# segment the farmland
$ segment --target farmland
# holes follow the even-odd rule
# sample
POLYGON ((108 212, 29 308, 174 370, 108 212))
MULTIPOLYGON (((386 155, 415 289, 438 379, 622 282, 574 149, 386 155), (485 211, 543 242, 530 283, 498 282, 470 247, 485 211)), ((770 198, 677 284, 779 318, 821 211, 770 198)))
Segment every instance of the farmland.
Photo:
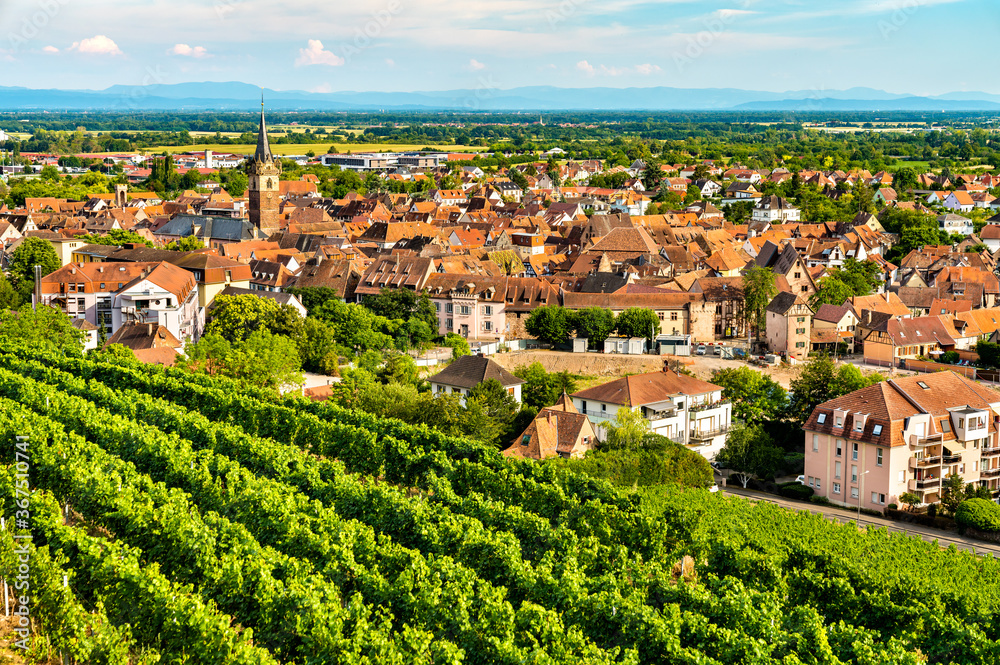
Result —
MULTIPOLYGON (((482 444, 327 404, 284 398, 219 378, 14 346, 0 350, 0 427, 3 511, 10 525, 21 476, 30 476, 32 523, 17 534, 32 536, 33 611, 49 646, 87 662, 312 663, 374 662, 569 663, 903 663, 936 662, 995 663, 1000 656, 999 629, 991 619, 1000 604, 1000 564, 905 537, 829 524, 820 518, 690 490, 662 492, 648 511, 640 495, 543 464, 506 459, 482 444), (22 461, 15 465, 15 436, 27 437, 22 461)), ((14 577, 13 531, 0 531, 0 573, 14 577)))
MULTIPOLYGON (((303 155, 310 151, 319 155, 327 153, 333 147, 333 152, 403 152, 419 150, 429 146, 425 144, 367 143, 352 144, 348 143, 281 144, 273 143, 270 148, 275 155, 303 155)), ((183 146, 159 146, 147 149, 147 153, 159 154, 165 152, 173 154, 209 150, 220 153, 252 154, 257 146, 248 144, 242 145, 200 144, 183 146)), ((476 147, 459 145, 445 145, 441 146, 430 146, 434 151, 451 152, 469 152, 477 150, 476 147)))

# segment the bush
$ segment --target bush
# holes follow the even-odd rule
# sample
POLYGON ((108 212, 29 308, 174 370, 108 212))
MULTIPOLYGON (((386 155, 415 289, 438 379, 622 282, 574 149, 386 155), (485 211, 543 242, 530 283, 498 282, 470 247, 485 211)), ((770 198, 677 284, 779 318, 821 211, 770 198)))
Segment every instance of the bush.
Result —
POLYGON ((1000 506, 986 499, 975 498, 964 501, 960 504, 956 512, 955 519, 959 526, 965 528, 972 528, 982 531, 1000 531, 1000 506))
POLYGON ((810 500, 814 494, 814 490, 807 486, 802 485, 796 482, 784 483, 778 487, 778 492, 781 496, 801 500, 810 500))
POLYGON ((810 497, 810 501, 815 504, 822 505, 831 505, 831 503, 826 496, 819 495, 815 495, 810 497))
POLYGON ((929 504, 927 511, 927 516, 933 519, 937 516, 938 508, 938 504, 929 504))
POLYGON ((892 510, 897 510, 898 508, 897 504, 895 503, 890 503, 889 505, 888 503, 887 509, 892 510))

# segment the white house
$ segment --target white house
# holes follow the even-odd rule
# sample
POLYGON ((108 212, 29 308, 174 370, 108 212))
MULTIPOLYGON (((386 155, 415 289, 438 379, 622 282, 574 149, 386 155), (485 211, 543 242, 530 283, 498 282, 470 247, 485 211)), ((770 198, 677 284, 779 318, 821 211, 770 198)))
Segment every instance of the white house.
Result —
POLYGON ((759 200, 755 206, 752 213, 752 219, 756 221, 765 221, 773 223, 778 222, 796 222, 800 221, 800 209, 793 206, 786 200, 780 197, 774 195, 770 195, 759 200))
POLYGON ((460 395, 460 401, 463 405, 474 387, 490 379, 498 380, 517 403, 521 404, 521 387, 524 382, 490 359, 482 355, 462 356, 437 374, 429 378, 433 395, 455 393, 460 395))
POLYGON ((972 221, 969 219, 953 213, 947 213, 938 217, 939 229, 945 231, 950 234, 960 234, 964 236, 970 235, 974 233, 974 227, 972 221))
POLYGON ((722 387, 665 369, 663 371, 629 376, 570 395, 578 411, 588 416, 601 438, 605 437, 620 408, 638 409, 650 423, 652 431, 693 449, 710 459, 714 458, 724 444, 731 422, 732 407, 730 402, 722 399, 722 387))

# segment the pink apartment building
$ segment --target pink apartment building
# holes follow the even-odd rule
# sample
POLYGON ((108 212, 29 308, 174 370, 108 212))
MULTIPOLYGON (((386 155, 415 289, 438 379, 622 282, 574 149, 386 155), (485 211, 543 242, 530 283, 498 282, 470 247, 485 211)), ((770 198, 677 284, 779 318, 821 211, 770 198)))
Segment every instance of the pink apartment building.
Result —
POLYGON ((998 444, 998 425, 1000 421, 1000 393, 952 372, 940 372, 881 382, 816 406, 805 424, 805 483, 835 504, 880 510, 906 492, 918 494, 924 504, 940 501, 942 479, 957 473, 968 483, 987 485, 997 497, 1000 489, 1000 448, 998 444))

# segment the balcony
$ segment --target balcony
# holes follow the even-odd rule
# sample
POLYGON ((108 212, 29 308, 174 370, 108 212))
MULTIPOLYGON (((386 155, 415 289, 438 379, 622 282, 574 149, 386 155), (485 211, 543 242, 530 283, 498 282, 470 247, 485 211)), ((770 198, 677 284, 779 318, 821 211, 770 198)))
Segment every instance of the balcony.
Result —
POLYGON ((582 412, 589 417, 609 419, 611 418, 608 411, 593 410, 587 409, 582 412))
POLYGON ((729 427, 722 427, 717 429, 709 430, 691 431, 688 436, 690 441, 707 441, 720 435, 725 434, 729 431, 729 427))
POLYGON ((700 412, 722 407, 731 403, 731 400, 721 400, 706 404, 697 404, 689 407, 689 412, 694 413, 700 412))
POLYGON ((942 459, 943 463, 948 464, 960 463, 962 458, 960 454, 951 454, 949 455, 945 455, 942 459))
POLYGON ((939 490, 941 482, 940 477, 931 479, 910 479, 908 482, 908 487, 909 491, 939 490))
POLYGON ((983 448, 981 452, 981 457, 985 458, 990 457, 1000 456, 1000 447, 995 446, 988 448, 983 448))
POLYGON ((926 456, 920 459, 915 458, 911 458, 910 469, 938 466, 942 463, 942 455, 937 455, 935 456, 926 456))
POLYGON ((646 419, 651 421, 672 418, 677 415, 677 409, 665 409, 657 411, 651 410, 646 410, 646 419))
POLYGON ((993 478, 1000 477, 1000 467, 997 468, 981 470, 980 475, 981 478, 993 478))
POLYGON ((943 440, 943 433, 934 433, 936 434, 918 435, 912 436, 915 442, 914 445, 921 447, 940 444, 943 440))

